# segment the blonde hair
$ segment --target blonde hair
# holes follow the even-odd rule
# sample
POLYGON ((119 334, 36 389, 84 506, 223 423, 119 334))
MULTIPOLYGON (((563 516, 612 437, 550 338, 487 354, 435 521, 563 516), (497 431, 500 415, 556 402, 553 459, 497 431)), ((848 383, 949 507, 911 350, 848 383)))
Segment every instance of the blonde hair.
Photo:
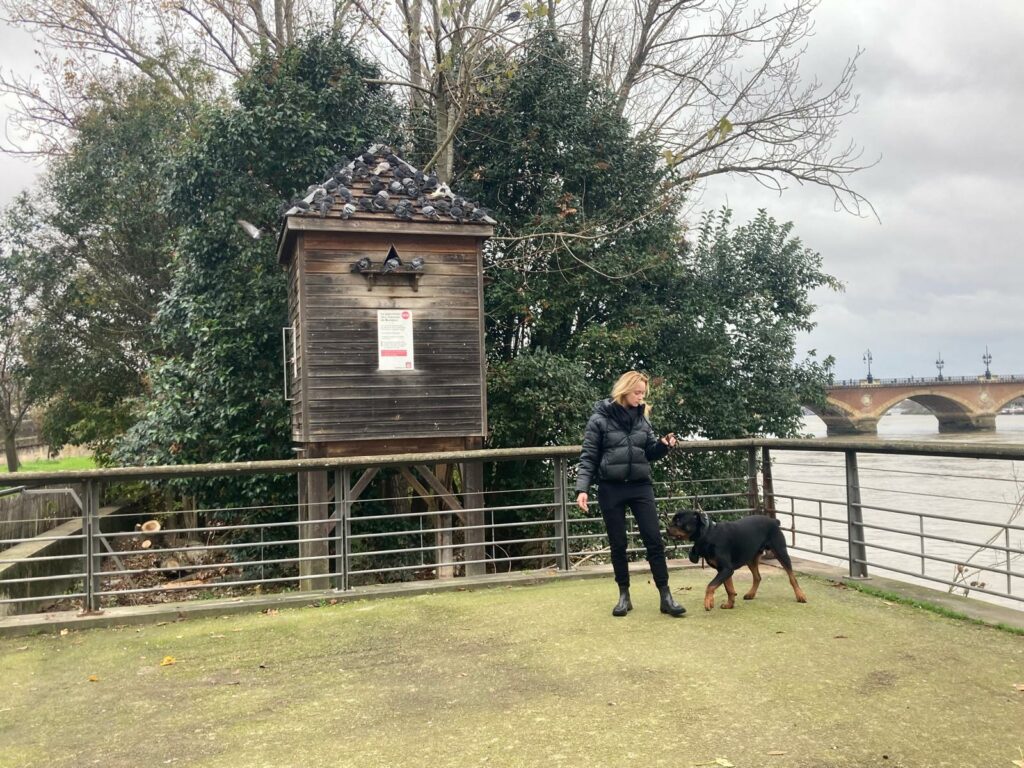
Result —
MULTIPOLYGON (((631 392, 639 382, 649 385, 649 378, 647 375, 637 371, 631 370, 621 375, 612 387, 611 394, 611 398, 620 405, 623 405, 627 394, 631 392)), ((645 405, 645 415, 649 415, 650 408, 645 405)))

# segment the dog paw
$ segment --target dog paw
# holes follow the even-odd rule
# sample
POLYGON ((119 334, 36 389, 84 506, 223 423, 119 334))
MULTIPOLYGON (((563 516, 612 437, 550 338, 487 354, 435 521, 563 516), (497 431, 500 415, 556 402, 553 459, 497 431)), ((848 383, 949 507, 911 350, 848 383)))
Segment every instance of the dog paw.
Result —
POLYGON ((755 599, 755 595, 754 594, 750 594, 748 593, 743 596, 744 601, 745 600, 751 600, 755 599))
POLYGON ((704 607, 705 611, 709 611, 713 610, 714 606, 714 602, 712 598, 711 600, 705 600, 704 607))
POLYGON ((730 601, 726 602, 724 602, 720 607, 723 609, 732 609, 736 606, 734 606, 734 602, 730 601))

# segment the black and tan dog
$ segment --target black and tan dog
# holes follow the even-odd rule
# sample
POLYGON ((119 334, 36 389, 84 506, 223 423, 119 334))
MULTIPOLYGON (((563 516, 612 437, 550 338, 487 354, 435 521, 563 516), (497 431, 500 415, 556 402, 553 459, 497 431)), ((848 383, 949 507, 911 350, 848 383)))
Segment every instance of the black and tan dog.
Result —
POLYGON ((730 609, 734 607, 736 592, 733 585, 733 574, 737 568, 747 564, 753 576, 753 583, 744 600, 754 599, 760 584, 759 561, 764 551, 771 550, 786 572, 798 602, 806 603, 806 597, 796 580, 782 531, 778 520, 763 515, 755 515, 732 521, 713 523, 703 511, 685 511, 675 514, 667 530, 670 537, 693 542, 689 557, 695 564, 702 558, 718 571, 707 587, 704 600, 705 611, 714 608, 714 594, 717 587, 724 584, 728 599, 721 607, 730 609))

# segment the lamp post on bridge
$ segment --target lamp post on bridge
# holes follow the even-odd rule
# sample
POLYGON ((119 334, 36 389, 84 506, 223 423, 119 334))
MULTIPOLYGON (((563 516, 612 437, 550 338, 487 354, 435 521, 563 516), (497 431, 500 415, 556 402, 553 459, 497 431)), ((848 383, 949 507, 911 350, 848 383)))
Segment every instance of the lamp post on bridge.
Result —
POLYGON ((982 360, 986 366, 984 375, 986 380, 991 379, 990 364, 992 360, 992 357, 986 345, 985 352, 983 356, 982 355, 982 360))
POLYGON ((873 377, 871 371, 871 365, 873 358, 870 349, 867 349, 864 354, 863 359, 867 366, 867 375, 866 380, 868 384, 873 383, 873 377))
POLYGON ((935 364, 938 370, 938 381, 944 381, 943 377, 942 370, 945 364, 940 352, 936 361, 935 360, 935 364))

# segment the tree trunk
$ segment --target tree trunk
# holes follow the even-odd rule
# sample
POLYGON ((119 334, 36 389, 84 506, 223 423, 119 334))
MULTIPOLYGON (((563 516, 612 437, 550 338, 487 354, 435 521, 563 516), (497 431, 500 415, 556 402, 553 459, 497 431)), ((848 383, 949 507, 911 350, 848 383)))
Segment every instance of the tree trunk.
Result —
POLYGON ((9 472, 16 472, 20 467, 16 442, 16 430, 8 431, 5 430, 5 448, 7 467, 9 472))
POLYGON ((593 0, 583 0, 581 26, 581 61, 584 80, 589 79, 592 69, 593 54, 592 33, 591 29, 593 6, 593 0))
POLYGON ((426 110, 425 95, 421 89, 425 87, 420 49, 422 38, 422 0, 412 0, 408 8, 407 23, 409 40, 408 51, 409 78, 411 84, 416 87, 410 89, 410 104, 415 120, 426 110))

